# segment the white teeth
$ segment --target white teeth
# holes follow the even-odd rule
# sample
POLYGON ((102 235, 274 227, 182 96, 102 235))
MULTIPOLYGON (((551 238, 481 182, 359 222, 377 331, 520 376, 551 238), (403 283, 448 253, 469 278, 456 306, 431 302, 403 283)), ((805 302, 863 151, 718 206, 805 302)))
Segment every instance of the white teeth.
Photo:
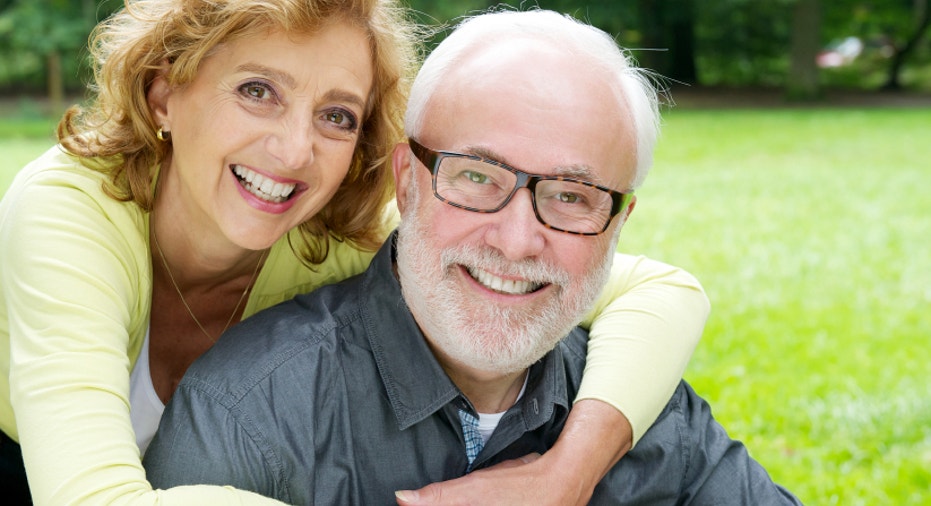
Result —
POLYGON ((486 271, 476 268, 467 268, 470 275, 480 283, 486 287, 497 292, 508 294, 517 295, 529 293, 540 288, 542 284, 529 281, 506 280, 496 276, 486 271))
POLYGON ((296 187, 296 184, 287 184, 279 183, 256 172, 239 165, 232 166, 234 172, 239 179, 243 187, 253 195, 264 200, 276 203, 284 202, 292 193, 296 187))

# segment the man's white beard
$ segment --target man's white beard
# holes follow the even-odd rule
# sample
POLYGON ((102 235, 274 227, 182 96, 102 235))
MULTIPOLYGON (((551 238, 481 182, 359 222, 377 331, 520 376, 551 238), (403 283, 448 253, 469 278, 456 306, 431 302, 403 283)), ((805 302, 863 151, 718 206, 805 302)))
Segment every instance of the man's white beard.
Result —
POLYGON ((400 225, 397 248, 398 271, 404 298, 432 346, 451 359, 473 369, 499 374, 509 374, 527 368, 552 349, 583 317, 601 290, 610 270, 613 254, 594 260, 586 276, 575 280, 564 270, 537 260, 509 262, 495 249, 487 246, 463 245, 441 250, 433 246, 431 235, 417 215, 419 205, 416 184, 412 184, 410 210, 400 225), (529 303, 504 307, 465 292, 455 280, 460 276, 459 265, 554 285, 544 288, 549 292, 529 303))

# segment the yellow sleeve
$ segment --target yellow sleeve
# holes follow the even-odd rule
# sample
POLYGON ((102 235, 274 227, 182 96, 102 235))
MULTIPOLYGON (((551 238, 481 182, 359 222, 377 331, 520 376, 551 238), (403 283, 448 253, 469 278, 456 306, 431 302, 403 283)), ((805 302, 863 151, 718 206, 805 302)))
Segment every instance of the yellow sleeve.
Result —
POLYGON ((147 324, 151 292, 150 267, 143 214, 131 204, 119 203, 101 194, 100 179, 91 172, 70 167, 68 159, 50 153, 41 163, 47 166, 25 168, 0 203, 0 335, 0 369, 5 369, 0 396, 0 418, 5 432, 19 439, 35 504, 192 504, 282 504, 250 493, 222 487, 201 486, 167 491, 153 491, 145 477, 129 416, 129 371, 137 337, 147 324))
MULTIPOLYGON (((311 269, 304 265, 294 252, 290 243, 298 244, 302 241, 297 232, 291 231, 292 237, 284 237, 274 245, 249 297, 243 313, 244 318, 252 315, 261 310, 290 299, 299 294, 310 292, 323 286, 336 283, 362 272, 367 268, 376 251, 361 250, 351 243, 331 239, 327 258, 323 263, 316 265, 311 269)), ((381 232, 384 238, 399 224, 399 215, 393 200, 386 206, 382 221, 381 232)))
POLYGON ((595 399, 608 403, 623 413, 632 424, 634 445, 657 418, 681 378, 702 332, 711 305, 701 286, 693 276, 678 268, 642 257, 617 253, 608 282, 582 326, 591 329, 586 367, 577 400, 595 399))

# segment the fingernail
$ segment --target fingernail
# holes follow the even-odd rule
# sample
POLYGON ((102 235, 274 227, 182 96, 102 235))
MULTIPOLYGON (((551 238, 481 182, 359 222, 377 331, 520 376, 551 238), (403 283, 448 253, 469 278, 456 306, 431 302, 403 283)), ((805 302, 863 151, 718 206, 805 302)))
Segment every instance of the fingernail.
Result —
POLYGON ((400 491, 396 491, 395 494, 397 499, 404 501, 417 501, 419 494, 415 491, 405 490, 400 491))
POLYGON ((536 460, 542 456, 538 453, 532 453, 521 457, 519 459, 526 464, 534 462, 536 460))

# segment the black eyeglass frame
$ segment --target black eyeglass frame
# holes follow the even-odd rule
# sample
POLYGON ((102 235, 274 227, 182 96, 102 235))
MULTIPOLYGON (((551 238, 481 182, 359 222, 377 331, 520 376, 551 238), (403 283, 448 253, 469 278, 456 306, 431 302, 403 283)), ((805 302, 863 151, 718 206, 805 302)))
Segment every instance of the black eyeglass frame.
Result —
POLYGON ((628 206, 633 196, 633 192, 622 192, 587 181, 559 176, 544 176, 527 173, 496 160, 474 155, 442 150, 433 150, 424 146, 414 139, 409 137, 408 143, 414 156, 431 172, 434 197, 451 206, 478 213, 491 214, 499 211, 507 205, 519 189, 526 188, 530 191, 533 210, 537 219, 544 227, 554 230, 575 235, 590 236, 600 235, 608 228, 612 220, 624 209, 628 206), (547 180, 564 181, 571 182, 594 188, 609 194, 612 200, 612 206, 608 217, 602 229, 594 232, 580 232, 567 230, 553 226, 545 221, 540 214, 537 206, 535 189, 538 182, 547 180), (494 209, 478 209, 453 202, 441 196, 437 190, 437 176, 439 167, 442 160, 448 157, 465 158, 490 164, 504 169, 515 174, 517 179, 513 188, 503 202, 494 209))

